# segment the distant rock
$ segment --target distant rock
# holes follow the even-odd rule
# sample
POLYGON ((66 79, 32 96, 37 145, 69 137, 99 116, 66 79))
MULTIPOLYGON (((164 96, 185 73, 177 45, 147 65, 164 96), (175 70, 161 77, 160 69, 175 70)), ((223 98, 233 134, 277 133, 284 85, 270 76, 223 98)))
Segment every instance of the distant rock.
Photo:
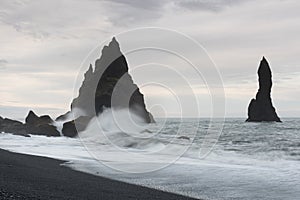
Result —
POLYGON ((0 117, 0 133, 2 132, 15 134, 16 135, 28 136, 28 135, 25 129, 25 125, 21 122, 14 120, 6 118, 4 118, 0 117))
POLYGON ((53 121, 50 116, 46 115, 45 115, 38 117, 33 111, 29 111, 29 112, 26 118, 25 119, 25 123, 28 124, 38 124, 36 123, 43 124, 48 124, 53 123, 53 121))
MULTIPOLYGON (((121 53, 119 44, 114 37, 109 44, 103 48, 101 57, 95 61, 95 70, 91 64, 84 75, 83 82, 79 90, 79 94, 77 98, 75 98, 71 104, 71 112, 75 109, 82 111, 82 116, 86 116, 89 118, 96 116, 103 111, 104 108, 128 108, 133 113, 141 117, 145 123, 149 123, 154 122, 153 116, 147 110, 145 104, 144 97, 128 72, 128 65, 125 56, 121 53)), ((68 134, 75 131, 71 121, 64 125, 64 130, 69 130, 68 134)), ((64 115, 59 116, 56 120, 66 120, 68 115, 70 115, 70 111, 64 115)))
POLYGON ((52 123, 55 122, 49 117, 51 116, 46 115, 39 117, 32 111, 30 111, 27 116, 25 120, 25 127, 27 134, 39 135, 52 136, 60 136, 60 133, 52 123))
POLYGON ((264 56, 260 63, 260 65, 258 71, 259 83, 259 87, 258 91, 256 95, 256 99, 252 99, 249 105, 248 110, 248 117, 247 122, 260 122, 264 121, 269 122, 275 121, 273 122, 281 122, 280 118, 278 117, 274 107, 273 108, 271 97, 272 79, 272 75, 271 70, 267 61, 264 56))
POLYGON ((46 115, 39 117, 32 111, 30 111, 27 116, 25 120, 25 124, 21 122, 14 120, 0 117, 0 132, 11 133, 15 135, 19 135, 27 137, 31 136, 28 134, 35 135, 56 136, 60 136, 60 133, 52 123, 55 122, 47 115, 46 115))

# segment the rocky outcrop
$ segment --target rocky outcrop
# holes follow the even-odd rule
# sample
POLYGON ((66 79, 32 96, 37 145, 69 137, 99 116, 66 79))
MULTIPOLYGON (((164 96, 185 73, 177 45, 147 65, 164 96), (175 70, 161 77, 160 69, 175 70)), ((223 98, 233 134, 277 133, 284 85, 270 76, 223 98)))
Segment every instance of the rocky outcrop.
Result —
POLYGON ((247 122, 260 122, 265 121, 270 122, 274 121, 277 122, 281 122, 280 118, 278 117, 274 107, 273 108, 271 96, 272 80, 272 75, 271 70, 267 61, 264 56, 260 63, 260 65, 258 71, 259 83, 259 87, 258 91, 256 95, 256 99, 252 99, 249 105, 248 110, 248 117, 247 122))
POLYGON ((14 120, 6 118, 4 118, 0 117, 0 133, 2 132, 15 134, 16 135, 28 136, 28 135, 25 129, 25 125, 21 122, 14 120))
MULTIPOLYGON (((155 122, 152 116, 147 110, 144 101, 144 97, 137 86, 133 81, 128 71, 128 65, 125 56, 121 53, 119 44, 114 37, 109 44, 103 48, 101 57, 95 61, 95 70, 91 64, 84 75, 84 79, 79 91, 78 97, 74 99, 71 105, 71 112, 75 109, 82 111, 82 116, 86 116, 89 118, 96 116, 103 111, 104 108, 128 108, 133 113, 141 117, 145 123, 155 122)), ((64 130, 68 130, 68 135, 76 135, 77 133, 71 131, 76 131, 76 128, 72 127, 74 123, 74 118, 64 124, 64 130)), ((71 113, 67 113, 57 118, 59 120, 67 119, 65 117, 71 113)), ((85 128, 87 124, 83 125, 80 125, 85 128)))
POLYGON ((51 116, 46 115, 38 117, 33 111, 30 111, 27 116, 25 120, 25 128, 27 133, 30 134, 37 135, 56 136, 60 136, 60 133, 52 123, 55 122, 49 117, 51 116))
POLYGON ((88 116, 93 116, 102 112, 104 108, 114 107, 117 108, 129 108, 138 115, 144 119, 146 123, 150 123, 153 119, 150 114, 146 109, 143 96, 140 92, 139 89, 132 79, 128 72, 128 65, 125 56, 121 53, 119 44, 114 37, 109 44, 103 48, 101 57, 95 61, 95 71, 91 64, 84 76, 84 80, 80 88, 78 97, 74 99, 71 105, 71 109, 78 108, 84 112, 88 116))
POLYGON ((14 120, 0 117, 0 132, 11 133, 17 135, 25 136, 29 137, 29 134, 34 135, 56 136, 60 136, 60 133, 52 123, 55 122, 47 115, 46 115, 39 117, 32 111, 30 111, 27 116, 25 120, 25 124, 21 122, 14 120))

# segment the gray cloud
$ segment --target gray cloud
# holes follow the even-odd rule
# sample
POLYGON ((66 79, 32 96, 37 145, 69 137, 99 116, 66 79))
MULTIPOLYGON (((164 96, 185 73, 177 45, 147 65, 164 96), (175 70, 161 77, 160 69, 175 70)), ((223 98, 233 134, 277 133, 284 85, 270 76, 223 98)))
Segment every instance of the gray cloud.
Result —
POLYGON ((12 26, 17 31, 29 35, 34 38, 39 39, 44 39, 50 37, 60 37, 66 39, 73 38, 77 38, 81 36, 82 24, 86 28, 85 33, 89 31, 105 32, 113 26, 121 27, 128 26, 135 24, 143 24, 155 21, 163 17, 169 9, 177 9, 182 10, 187 9, 193 11, 219 11, 226 7, 237 4, 247 0, 215 0, 211 1, 205 0, 159 0, 161 1, 153 0, 146 1, 134 0, 103 0, 97 1, 93 0, 85 1, 73 1, 69 0, 63 1, 43 1, 21 0, 2 0, 0 3, 0 21, 5 24, 12 26))
POLYGON ((161 1, 153 0, 144 1, 136 0, 111 0, 106 2, 106 6, 110 12, 107 12, 108 18, 114 25, 121 26, 126 26, 131 24, 142 23, 146 23, 150 21, 156 20, 162 17, 167 12, 168 8, 181 10, 200 11, 210 11, 214 12, 216 11, 220 11, 229 6, 237 5, 242 2, 250 0, 159 0, 161 1))
POLYGON ((126 6, 130 7, 134 7, 135 8, 149 10, 161 8, 162 6, 168 2, 168 0, 159 0, 161 1, 153 0, 144 1, 138 0, 106 0, 106 2, 113 3, 111 2, 126 6))
POLYGON ((239 4, 248 0, 178 0, 180 1, 176 1, 175 3, 177 6, 191 10, 213 11, 216 12, 221 11, 225 8, 229 6, 231 6, 239 4))
POLYGON ((59 37, 65 39, 76 38, 81 37, 83 24, 86 29, 84 33, 91 31, 101 31, 99 24, 105 30, 104 26, 105 18, 102 14, 104 9, 101 3, 102 2, 92 1, 85 2, 68 0, 64 1, 44 1, 22 0, 4 0, 0 2, 0 21, 5 24, 12 26, 17 31, 31 36, 37 39, 45 39, 51 37, 59 37))
POLYGON ((143 22, 143 23, 158 19, 162 17, 164 12, 164 7, 168 4, 168 0, 155 1, 151 0, 150 1, 130 0, 114 0, 110 1, 105 1, 105 6, 108 10, 108 12, 106 12, 108 19, 111 23, 117 26, 127 26, 131 24, 137 24, 143 22))

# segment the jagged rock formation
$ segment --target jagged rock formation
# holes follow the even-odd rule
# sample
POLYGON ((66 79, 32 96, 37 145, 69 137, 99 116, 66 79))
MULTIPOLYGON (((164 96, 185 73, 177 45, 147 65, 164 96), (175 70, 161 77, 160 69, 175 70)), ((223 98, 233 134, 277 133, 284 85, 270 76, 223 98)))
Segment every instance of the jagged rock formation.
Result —
MULTIPOLYGON (((82 116, 86 116, 92 118, 102 112, 104 108, 127 108, 132 112, 141 117, 147 123, 155 122, 152 116, 146 109, 143 94, 140 93, 139 89, 132 79, 128 72, 128 65, 125 56, 121 53, 119 45, 115 38, 113 38, 109 45, 103 48, 101 57, 95 61, 95 69, 90 65, 88 70, 84 75, 84 80, 80 88, 78 97, 74 99, 71 105, 71 111, 77 109, 82 112, 82 116)), ((67 135, 75 135, 78 133, 71 133, 71 130, 76 130, 74 126, 73 119, 63 126, 66 128, 63 130, 69 130, 67 135)), ((58 117, 57 120, 62 120, 66 119, 66 115, 70 114, 70 111, 64 115, 58 117)))
POLYGON ((60 136, 60 133, 52 123, 54 122, 50 117, 46 115, 39 117, 32 111, 30 111, 27 116, 25 120, 25 124, 21 122, 14 120, 8 119, 6 118, 4 119, 0 117, 0 132, 12 133, 16 135, 29 136, 29 134, 35 135, 56 136, 60 136))
POLYGON ((267 61, 264 56, 260 63, 260 65, 258 71, 259 83, 259 87, 258 91, 256 95, 256 99, 252 99, 249 105, 248 110, 248 117, 247 122, 260 122, 265 121, 269 122, 273 121, 277 122, 281 122, 280 118, 277 115, 275 109, 272 104, 271 96, 272 80, 272 75, 271 70, 267 61))
POLYGON ((108 108, 111 107, 127 108, 128 106, 148 123, 152 121, 150 114, 146 109, 143 96, 140 92, 138 87, 134 83, 128 72, 128 65, 125 56, 121 53, 119 45, 115 38, 113 38, 109 45, 103 48, 101 57, 95 61, 95 71, 91 64, 84 76, 84 80, 80 88, 78 97, 74 99, 71 105, 71 109, 78 108, 84 112, 88 116, 93 116, 102 112, 104 107, 108 108), (112 98, 113 92, 116 96, 114 101, 112 98), (140 107, 140 111, 135 107, 140 107), (128 101, 123 101, 127 99, 128 101), (115 88, 118 87, 118 90, 115 88))
POLYGON ((60 133, 52 123, 55 122, 49 117, 51 116, 46 115, 38 117, 33 111, 30 111, 28 115, 25 120, 25 124, 26 132, 29 134, 37 135, 56 136, 60 136, 60 133))

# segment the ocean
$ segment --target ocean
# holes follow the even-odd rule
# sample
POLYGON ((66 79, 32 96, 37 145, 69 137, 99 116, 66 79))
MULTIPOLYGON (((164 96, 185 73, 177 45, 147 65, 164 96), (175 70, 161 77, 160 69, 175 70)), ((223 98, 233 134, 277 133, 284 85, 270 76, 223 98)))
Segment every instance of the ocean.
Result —
POLYGON ((28 138, 5 133, 0 134, 0 148, 21 153, 50 157, 67 161, 63 164, 74 169, 113 179, 202 199, 273 199, 299 199, 300 193, 300 118, 282 118, 283 123, 246 123, 245 119, 237 118, 217 119, 212 122, 208 119, 156 119, 157 123, 148 125, 132 124, 127 120, 123 120, 118 123, 114 123, 109 112, 91 122, 91 123, 85 132, 81 133, 79 138, 32 136, 28 138))

